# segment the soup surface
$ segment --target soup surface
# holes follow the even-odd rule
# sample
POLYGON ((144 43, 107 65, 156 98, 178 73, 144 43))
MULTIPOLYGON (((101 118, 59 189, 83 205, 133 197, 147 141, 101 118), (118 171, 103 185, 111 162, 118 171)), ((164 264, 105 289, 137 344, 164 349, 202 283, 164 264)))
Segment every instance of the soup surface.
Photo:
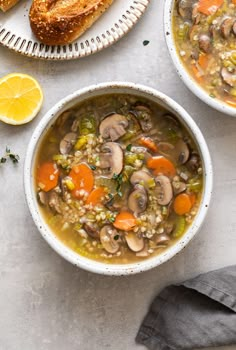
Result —
POLYGON ((202 182, 202 167, 197 148, 190 136, 173 115, 158 105, 134 96, 115 94, 90 99, 64 112, 50 129, 42 141, 35 164, 35 180, 38 199, 44 216, 48 224, 62 242, 80 255, 107 263, 128 263, 145 259, 163 251, 181 237, 197 212, 201 196, 202 182))
POLYGON ((173 28, 176 46, 181 59, 188 71, 201 86, 208 92, 210 97, 219 99, 231 106, 236 107, 236 0, 175 0, 173 20, 173 28))

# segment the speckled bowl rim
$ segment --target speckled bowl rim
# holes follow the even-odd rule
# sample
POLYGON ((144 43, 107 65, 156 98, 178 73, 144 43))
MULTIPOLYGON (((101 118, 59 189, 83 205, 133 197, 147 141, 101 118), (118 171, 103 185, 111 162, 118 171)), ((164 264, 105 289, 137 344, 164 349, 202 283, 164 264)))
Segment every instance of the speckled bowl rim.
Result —
MULTIPOLYGON (((146 10, 151 0, 133 0, 131 4, 125 9, 123 14, 116 19, 112 26, 108 27, 101 33, 88 38, 87 36, 87 32, 82 36, 70 44, 64 45, 47 45, 42 43, 35 38, 27 39, 23 36, 19 36, 14 28, 10 30, 0 23, 0 44, 10 49, 23 55, 38 59, 55 60, 72 60, 88 56, 104 49, 114 44, 129 32, 142 16, 146 10)), ((103 21, 103 18, 99 19, 103 21)))
POLYGON ((38 229, 43 237, 54 250, 65 259, 75 265, 85 270, 105 275, 129 275, 138 273, 149 270, 169 260, 184 248, 196 234, 204 220, 210 203, 213 182, 212 165, 208 148, 204 138, 199 128, 187 112, 178 104, 169 97, 162 93, 154 89, 139 84, 118 82, 108 82, 90 86, 77 91, 63 99, 48 111, 39 123, 34 132, 28 146, 24 167, 24 186, 27 203, 33 219, 38 229), (102 263, 88 259, 74 252, 63 244, 53 233, 43 219, 38 206, 33 183, 33 170, 37 147, 38 147, 43 136, 60 114, 68 108, 84 99, 109 93, 126 93, 145 97, 166 107, 176 115, 180 121, 188 130, 199 147, 199 151, 202 158, 204 175, 204 188, 200 208, 191 226, 177 243, 161 254, 139 262, 124 265, 120 264, 108 264, 102 263))
POLYGON ((202 88, 188 72, 182 63, 177 51, 175 44, 173 32, 172 27, 172 15, 174 7, 175 0, 165 0, 164 13, 164 29, 165 33, 164 33, 167 45, 170 55, 178 74, 188 88, 199 98, 204 102, 213 108, 221 112, 231 116, 236 117, 236 108, 230 106, 216 98, 211 98, 207 92, 202 88))

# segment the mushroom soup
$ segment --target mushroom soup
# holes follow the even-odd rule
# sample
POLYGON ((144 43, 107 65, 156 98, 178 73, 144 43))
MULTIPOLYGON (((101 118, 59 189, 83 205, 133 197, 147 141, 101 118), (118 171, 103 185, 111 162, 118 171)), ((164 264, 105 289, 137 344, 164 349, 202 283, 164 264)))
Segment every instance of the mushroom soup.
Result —
POLYGON ((56 235, 62 242, 80 255, 107 263, 129 263, 148 258, 165 250, 182 236, 195 217, 200 203, 203 182, 201 160, 196 146, 187 131, 171 113, 153 102, 134 96, 115 94, 90 99, 64 112, 46 134, 41 144, 35 166, 35 187, 42 212, 46 221, 56 235))
POLYGON ((210 97, 219 99, 231 106, 236 107, 236 0, 175 0, 175 5, 173 15, 173 30, 176 46, 182 62, 188 71, 199 84, 208 92, 210 97))

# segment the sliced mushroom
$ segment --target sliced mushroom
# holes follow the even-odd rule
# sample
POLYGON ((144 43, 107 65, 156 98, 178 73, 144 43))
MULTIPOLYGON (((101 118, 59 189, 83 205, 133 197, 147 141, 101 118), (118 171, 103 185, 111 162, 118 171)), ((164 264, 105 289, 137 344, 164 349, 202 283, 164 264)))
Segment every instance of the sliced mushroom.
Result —
POLYGON ((49 193, 48 203, 50 208, 57 213, 61 214, 62 212, 61 208, 60 203, 59 195, 54 191, 53 191, 49 193))
POLYGON ((200 158, 198 154, 196 153, 192 153, 187 163, 186 164, 187 168, 191 171, 197 171, 198 167, 199 169, 200 163, 200 158))
POLYGON ((103 120, 100 124, 99 129, 100 135, 101 133, 102 137, 106 139, 109 138, 113 141, 117 140, 124 135, 125 135, 127 127, 128 127, 128 121, 126 117, 122 115, 118 114, 113 114, 103 119, 103 120))
POLYGON ((184 164, 188 161, 190 153, 188 145, 181 139, 175 144, 175 149, 176 161, 180 164, 184 164))
POLYGON ((139 186, 129 195, 128 200, 128 205, 129 209, 133 211, 137 215, 145 211, 147 207, 148 198, 147 193, 144 187, 143 186, 139 186))
POLYGON ((228 39, 233 28, 233 23, 234 25, 235 18, 233 18, 227 17, 229 18, 225 18, 222 22, 220 26, 220 30, 222 35, 225 39, 228 39))
POLYGON ((130 181, 132 185, 142 184, 147 190, 152 179, 154 178, 147 172, 142 170, 138 170, 140 171, 135 171, 130 178, 130 181))
POLYGON ((143 237, 139 236, 133 232, 129 232, 125 237, 128 247, 134 252, 140 252, 144 247, 145 242, 144 241, 143 237))
POLYGON ((95 224, 91 223, 87 223, 83 225, 85 226, 84 227, 87 233, 91 238, 98 239, 100 237, 100 233, 98 228, 95 224))
POLYGON ((183 182, 174 182, 172 183, 174 194, 176 195, 181 193, 185 191, 187 187, 185 183, 183 182))
POLYGON ((182 18, 187 19, 192 19, 192 15, 193 7, 195 1, 193 0, 179 0, 177 6, 177 8, 178 12, 182 18))
POLYGON ((236 19, 235 22, 234 22, 232 30, 233 30, 233 33, 236 37, 236 19))
POLYGON ((65 185, 63 181, 63 176, 60 175, 59 177, 58 184, 61 191, 61 196, 65 202, 66 199, 66 189, 65 185))
POLYGON ((168 222, 167 224, 166 222, 165 229, 165 233, 168 235, 170 235, 172 232, 174 228, 174 224, 170 222, 168 222))
POLYGON ((119 243, 113 238, 118 235, 117 231, 113 227, 109 225, 105 225, 101 230, 100 233, 100 237, 101 243, 103 247, 108 253, 115 254, 119 249, 119 243))
POLYGON ((195 24, 199 24, 201 18, 201 14, 199 13, 197 4, 195 4, 193 5, 192 16, 192 20, 194 23, 195 24))
POLYGON ((45 205, 49 204, 48 203, 48 194, 46 192, 42 191, 38 192, 38 197, 40 204, 45 205))
POLYGON ((157 194, 157 200, 160 205, 168 205, 172 199, 173 197, 173 192, 172 188, 171 183, 168 177, 163 175, 161 175, 155 178, 157 186, 156 190, 157 194))
POLYGON ((158 145, 158 150, 160 154, 165 155, 171 155, 169 154, 173 153, 174 148, 175 148, 173 144, 166 142, 159 142, 158 145))
POLYGON ((73 123, 72 121, 71 131, 73 132, 77 132, 78 131, 79 123, 79 119, 75 118, 77 119, 74 119, 73 123))
POLYGON ((232 87, 234 87, 236 84, 236 73, 234 72, 230 73, 226 67, 223 67, 221 70, 221 74, 223 81, 232 87))
POLYGON ((163 244, 168 244, 170 240, 170 237, 166 234, 160 234, 156 236, 155 241, 156 245, 163 244))
POLYGON ((105 176, 112 178, 115 173, 116 175, 120 174, 123 168, 123 153, 122 149, 118 143, 112 142, 108 142, 103 145, 102 150, 103 152, 105 152, 100 154, 100 167, 103 169, 109 169, 109 173, 105 176))
POLYGON ((153 126, 152 121, 152 113, 151 109, 147 106, 143 104, 139 103, 138 102, 135 106, 135 110, 134 113, 136 116, 140 124, 143 131, 146 132, 150 131, 151 130, 153 126))
POLYGON ((68 154, 71 150, 77 139, 77 134, 72 132, 68 133, 67 133, 61 141, 60 144, 60 153, 63 155, 68 154))
POLYGON ((139 257, 145 257, 149 256, 148 249, 148 245, 146 244, 144 244, 144 248, 139 252, 136 253, 136 256, 139 257))
POLYGON ((204 52, 205 53, 209 53, 211 48, 211 41, 210 37, 206 34, 201 34, 199 37, 198 41, 200 50, 204 52))

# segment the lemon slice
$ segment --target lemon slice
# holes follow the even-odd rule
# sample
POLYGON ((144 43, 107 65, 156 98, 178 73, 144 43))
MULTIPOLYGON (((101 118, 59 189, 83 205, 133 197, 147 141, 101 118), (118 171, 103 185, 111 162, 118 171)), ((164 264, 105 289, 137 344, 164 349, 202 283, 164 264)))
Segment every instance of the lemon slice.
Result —
POLYGON ((38 83, 35 79, 28 75, 18 73, 14 73, 6 76, 0 79, 0 120, 8 124, 19 125, 27 123, 33 119, 37 114, 41 107, 43 99, 43 94, 41 88, 38 83))

